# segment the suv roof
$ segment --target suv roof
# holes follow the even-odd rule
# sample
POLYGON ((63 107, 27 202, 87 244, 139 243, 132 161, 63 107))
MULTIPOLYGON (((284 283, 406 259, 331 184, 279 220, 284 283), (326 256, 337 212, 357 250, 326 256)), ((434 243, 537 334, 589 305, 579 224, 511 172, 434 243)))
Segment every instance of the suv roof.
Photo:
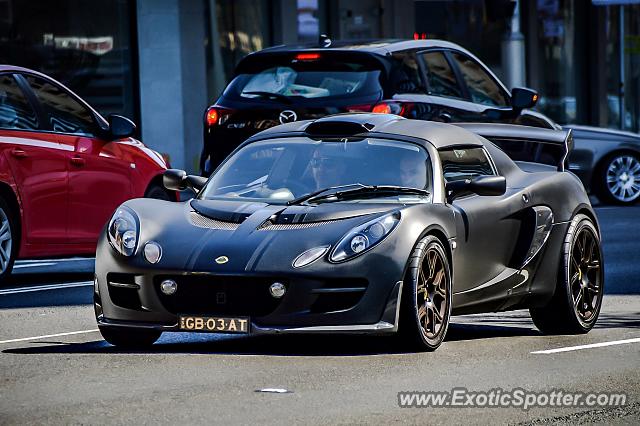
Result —
POLYGON ((266 48, 260 51, 252 53, 248 56, 258 55, 266 53, 309 51, 353 51, 353 50, 383 55, 389 55, 394 52, 412 49, 443 48, 458 50, 473 56, 470 52, 457 44, 442 40, 434 39, 409 40, 393 39, 379 39, 375 40, 336 41, 332 43, 330 47, 323 47, 315 43, 311 43, 295 45, 282 45, 266 48))
POLYGON ((314 120, 297 121, 273 127, 263 131, 247 139, 242 146, 260 140, 294 136, 342 138, 351 136, 374 137, 407 137, 422 144, 431 144, 437 149, 463 145, 468 146, 483 146, 483 140, 477 135, 463 128, 449 124, 419 120, 412 120, 389 114, 355 113, 347 113, 328 116, 314 120))

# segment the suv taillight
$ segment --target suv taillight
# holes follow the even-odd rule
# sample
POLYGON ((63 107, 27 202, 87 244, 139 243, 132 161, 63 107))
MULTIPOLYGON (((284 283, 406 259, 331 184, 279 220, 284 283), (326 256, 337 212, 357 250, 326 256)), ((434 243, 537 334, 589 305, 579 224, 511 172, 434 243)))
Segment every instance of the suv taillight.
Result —
POLYGON ((372 112, 375 113, 393 114, 405 117, 409 117, 413 118, 412 114, 414 110, 414 105, 412 102, 398 101, 385 101, 377 104, 373 107, 372 112))
POLYGON ((207 127, 211 127, 224 124, 228 120, 231 115, 233 111, 229 109, 225 108, 217 107, 209 107, 205 113, 205 123, 207 127))
POLYGON ((346 108, 347 112, 371 112, 373 105, 371 104, 358 104, 360 105, 355 105, 347 106, 346 108))

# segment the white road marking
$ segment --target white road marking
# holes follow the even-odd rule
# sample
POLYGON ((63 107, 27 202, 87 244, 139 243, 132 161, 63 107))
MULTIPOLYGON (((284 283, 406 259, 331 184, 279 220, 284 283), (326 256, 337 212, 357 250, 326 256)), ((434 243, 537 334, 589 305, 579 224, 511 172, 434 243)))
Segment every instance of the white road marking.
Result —
POLYGON ((93 329, 89 330, 86 330, 54 334, 23 338, 13 339, 1 341, 0 340, 0 344, 19 342, 50 338, 53 337, 57 337, 73 335, 91 333, 100 331, 97 329, 93 329))
POLYGON ((47 285, 43 285, 28 287, 15 288, 0 290, 0 295, 5 295, 22 293, 40 291, 44 291, 70 288, 79 287, 92 286, 94 282, 90 281, 85 281, 81 282, 74 282, 68 283, 47 285))
POLYGON ((615 341, 603 342, 591 344, 575 346, 559 348, 554 349, 537 351, 531 352, 531 354, 549 354, 565 352, 587 349, 597 348, 618 345, 634 343, 640 343, 640 338, 633 338, 631 339, 619 340, 615 341))
POLYGON ((26 268, 39 267, 48 266, 52 266, 57 265, 57 263, 49 262, 45 263, 30 263, 26 264, 14 265, 13 269, 26 268))
POLYGON ((256 392, 271 393, 292 393, 292 391, 280 388, 263 388, 265 389, 260 389, 256 390, 256 392))

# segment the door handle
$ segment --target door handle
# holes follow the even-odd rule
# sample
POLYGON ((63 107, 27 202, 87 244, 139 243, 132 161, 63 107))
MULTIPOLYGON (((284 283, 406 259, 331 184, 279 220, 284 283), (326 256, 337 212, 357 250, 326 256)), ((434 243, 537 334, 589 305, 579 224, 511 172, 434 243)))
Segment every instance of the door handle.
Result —
POLYGON ((24 158, 28 157, 28 155, 25 151, 21 149, 16 148, 11 151, 11 155, 17 158, 24 158))
POLYGON ((84 159, 80 157, 72 157, 70 160, 71 164, 78 167, 81 167, 85 165, 85 159, 84 159))

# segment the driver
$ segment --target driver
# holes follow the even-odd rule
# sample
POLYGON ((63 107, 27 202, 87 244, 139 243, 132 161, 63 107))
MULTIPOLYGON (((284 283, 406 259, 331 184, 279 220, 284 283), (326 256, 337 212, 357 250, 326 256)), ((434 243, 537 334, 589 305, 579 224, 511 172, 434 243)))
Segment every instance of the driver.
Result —
POLYGON ((336 147, 330 147, 334 149, 327 149, 322 145, 315 150, 310 162, 311 172, 315 185, 315 190, 318 190, 347 183, 344 180, 346 169, 345 156, 338 156, 339 152, 334 152, 336 147))

